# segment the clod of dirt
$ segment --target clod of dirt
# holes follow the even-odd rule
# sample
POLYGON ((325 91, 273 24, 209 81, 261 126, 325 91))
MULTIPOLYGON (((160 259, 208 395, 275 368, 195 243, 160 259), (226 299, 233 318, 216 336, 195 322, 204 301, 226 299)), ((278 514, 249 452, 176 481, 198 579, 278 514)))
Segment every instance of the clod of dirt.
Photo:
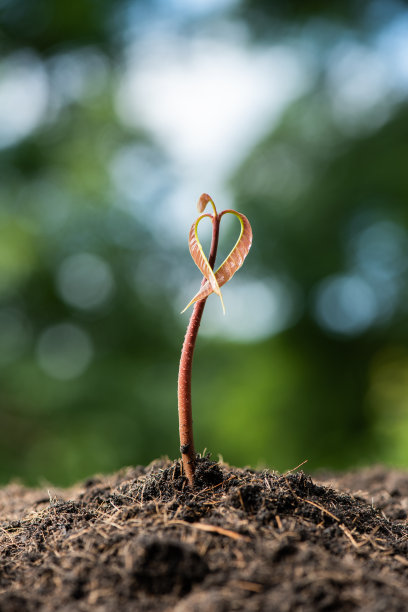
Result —
POLYGON ((95 610, 99 612, 140 611, 212 612, 273 610, 279 612, 336 610, 374 612, 406 611, 408 607, 408 474, 379 467, 338 476, 322 474, 315 481, 302 472, 280 474, 233 468, 213 462, 207 457, 198 459, 196 489, 189 489, 178 461, 160 460, 146 467, 128 468, 108 477, 97 476, 72 489, 49 492, 11 485, 0 490, 0 611, 7 612, 60 610, 66 612, 95 610))

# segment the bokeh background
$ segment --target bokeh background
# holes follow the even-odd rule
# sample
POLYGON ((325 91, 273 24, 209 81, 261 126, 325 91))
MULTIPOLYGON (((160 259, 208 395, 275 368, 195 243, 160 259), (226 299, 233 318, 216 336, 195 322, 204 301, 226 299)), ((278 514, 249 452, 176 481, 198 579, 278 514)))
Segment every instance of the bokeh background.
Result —
MULTIPOLYGON (((187 237, 201 192, 210 192, 219 209, 234 207, 252 221, 255 242, 244 267, 224 289, 226 317, 214 295, 208 300, 196 351, 193 384, 196 445, 233 464, 289 469, 308 459, 307 470, 322 467, 341 468, 379 462, 408 467, 408 3, 391 0, 294 1, 283 2, 232 0, 70 0, 0 0, 0 482, 18 478, 31 485, 45 480, 59 485, 165 455, 178 457, 176 382, 180 350, 189 314, 179 313, 199 287, 200 275, 188 254, 187 237)), ((234 219, 223 228, 220 252, 226 254, 239 231, 234 219)), ((202 227, 203 240, 208 242, 209 229, 202 227)))

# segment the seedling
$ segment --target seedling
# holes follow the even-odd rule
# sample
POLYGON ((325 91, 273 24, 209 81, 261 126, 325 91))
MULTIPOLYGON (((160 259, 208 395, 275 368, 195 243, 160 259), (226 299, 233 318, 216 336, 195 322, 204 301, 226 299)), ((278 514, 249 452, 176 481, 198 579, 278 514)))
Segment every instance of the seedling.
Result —
POLYGON ((220 288, 229 280, 242 265, 249 251, 252 241, 252 231, 249 221, 243 214, 231 209, 225 210, 218 214, 214 202, 208 194, 202 194, 197 204, 198 212, 202 213, 192 225, 189 234, 189 249, 193 260, 204 276, 200 289, 183 311, 187 310, 194 303, 194 308, 188 325, 182 349, 179 369, 178 386, 178 399, 180 450, 182 456, 183 468, 191 487, 194 487, 194 479, 196 455, 194 447, 192 414, 191 387, 192 362, 196 339, 207 297, 212 293, 218 294, 225 315, 225 309, 220 288), (217 253, 220 222, 222 217, 228 213, 233 214, 239 219, 241 226, 241 231, 238 239, 234 247, 218 269, 213 271, 217 253), (212 223, 212 239, 208 260, 198 238, 198 225, 204 217, 210 218, 212 223), (212 206, 213 214, 203 213, 208 203, 212 206))

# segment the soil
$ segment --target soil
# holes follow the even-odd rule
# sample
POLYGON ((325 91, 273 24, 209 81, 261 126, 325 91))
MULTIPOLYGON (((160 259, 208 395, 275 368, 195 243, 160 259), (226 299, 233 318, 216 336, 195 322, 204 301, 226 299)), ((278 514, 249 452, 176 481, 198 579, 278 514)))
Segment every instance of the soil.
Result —
POLYGON ((146 467, 128 468, 108 477, 98 476, 67 490, 28 489, 14 483, 0 490, 0 611, 7 612, 43 610, 71 612, 94 610, 99 612, 140 611, 221 612, 233 610, 258 611, 302 611, 362 610, 368 612, 408 611, 408 473, 377 467, 337 476, 323 473, 313 479, 297 469, 285 474, 236 468, 213 462, 207 457, 199 459, 196 488, 189 490, 178 461, 159 460, 146 467))

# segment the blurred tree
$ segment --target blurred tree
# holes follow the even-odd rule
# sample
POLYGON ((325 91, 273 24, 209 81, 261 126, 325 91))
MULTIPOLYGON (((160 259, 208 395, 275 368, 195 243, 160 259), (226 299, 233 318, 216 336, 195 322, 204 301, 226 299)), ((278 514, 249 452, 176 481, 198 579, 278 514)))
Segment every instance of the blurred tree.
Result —
MULTIPOLYGON (((113 97, 118 65, 110 61, 118 49, 117 23, 126 2, 76 2, 58 5, 45 0, 34 4, 22 1, 2 3, 0 16, 2 56, 6 82, 17 75, 33 74, 32 88, 47 100, 26 130, 23 113, 30 114, 23 103, 19 118, 10 111, 11 129, 0 130, 3 147, 0 153, 0 277, 0 460, 0 480, 19 474, 32 483, 43 477, 65 484, 95 471, 111 470, 138 460, 145 462, 164 452, 169 421, 176 427, 175 397, 168 393, 174 383, 177 365, 172 363, 180 341, 168 333, 174 324, 169 292, 166 296, 160 280, 166 273, 166 248, 159 251, 142 215, 135 214, 139 205, 137 191, 132 202, 119 188, 127 153, 134 151, 154 165, 159 175, 165 161, 162 153, 142 129, 126 129, 115 115, 113 97), (156 288, 152 291, 149 267, 156 266, 156 288)), ((27 104, 36 104, 35 96, 27 104)))
MULTIPOLYGON (((408 156, 408 105, 400 105, 392 119, 370 134, 349 139, 323 122, 331 117, 320 92, 296 102, 286 113, 279 127, 256 148, 237 175, 234 184, 240 208, 250 211, 257 238, 257 254, 263 274, 277 276, 284 283, 289 281, 299 288, 293 299, 297 300, 298 320, 278 341, 269 344, 271 386, 276 352, 291 353, 291 393, 280 402, 271 391, 272 402, 279 403, 275 409, 265 402, 264 411, 281 412, 281 419, 273 427, 278 427, 280 440, 289 435, 297 452, 312 458, 312 465, 346 465, 387 459, 407 463, 408 456, 392 444, 384 432, 399 429, 408 432, 408 412, 401 410, 401 400, 408 397, 408 388, 400 387, 393 404, 387 405, 373 393, 380 355, 397 352, 408 341, 405 299, 408 289, 407 277, 408 235, 408 184, 403 160, 408 156), (320 146, 309 135, 323 134, 326 127, 326 135, 320 146), (396 410, 399 416, 397 427, 395 422, 396 410)), ((399 356, 406 363, 405 351, 399 356)))
POLYGON ((102 0, 98 2, 91 0, 74 0, 68 3, 61 3, 57 4, 51 0, 39 0, 35 4, 27 0, 3 0, 0 5, 1 41, 2 53, 29 47, 46 56, 52 55, 59 51, 80 46, 95 45, 100 46, 106 52, 112 51, 115 47, 115 41, 117 34, 115 27, 117 16, 128 2, 124 0, 102 0))

